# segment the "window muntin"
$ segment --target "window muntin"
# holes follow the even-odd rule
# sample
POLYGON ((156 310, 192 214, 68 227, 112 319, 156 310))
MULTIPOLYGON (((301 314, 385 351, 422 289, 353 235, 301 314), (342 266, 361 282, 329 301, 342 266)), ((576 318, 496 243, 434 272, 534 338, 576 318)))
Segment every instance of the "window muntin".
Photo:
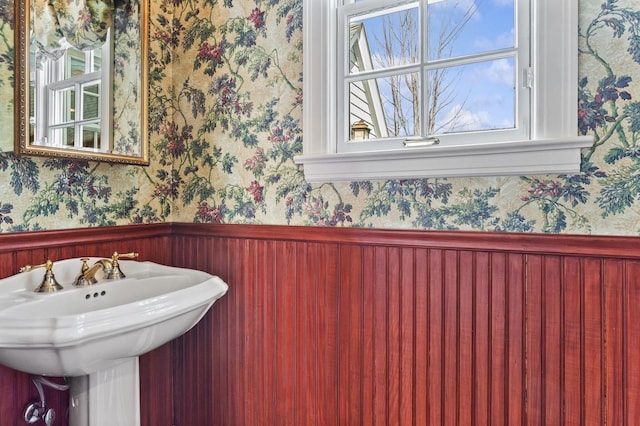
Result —
POLYGON ((522 79, 529 66, 529 28, 528 1, 518 0, 495 2, 437 0, 388 3, 371 0, 338 4, 338 34, 337 69, 343 70, 336 83, 338 105, 337 152, 400 149, 407 138, 427 138, 436 136, 443 143, 468 144, 486 141, 529 139, 530 94, 522 79), (370 126, 369 140, 353 140, 353 125, 362 121, 370 126), (492 27, 493 40, 487 37, 486 26, 492 27))

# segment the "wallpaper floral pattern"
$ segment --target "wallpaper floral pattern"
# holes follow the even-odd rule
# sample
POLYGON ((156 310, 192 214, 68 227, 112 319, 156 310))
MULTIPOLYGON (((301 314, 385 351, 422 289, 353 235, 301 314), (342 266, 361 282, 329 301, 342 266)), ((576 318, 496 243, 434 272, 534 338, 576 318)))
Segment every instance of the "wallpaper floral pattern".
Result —
MULTIPOLYGON (((369 181, 343 183, 308 184, 301 169, 291 159, 302 150, 302 1, 294 0, 153 0, 150 34, 150 89, 151 167, 144 167, 18 157, 8 152, 0 154, 0 230, 15 231, 169 221, 212 223, 242 223, 529 232, 640 235, 640 99, 640 29, 640 6, 633 0, 580 0, 580 69, 578 102, 578 133, 594 135, 593 148, 583 151, 583 173, 575 175, 369 181)), ((0 94, 9 105, 12 100, 12 2, 0 0, 0 94)), ((10 114, 1 111, 0 116, 9 125, 10 114)))

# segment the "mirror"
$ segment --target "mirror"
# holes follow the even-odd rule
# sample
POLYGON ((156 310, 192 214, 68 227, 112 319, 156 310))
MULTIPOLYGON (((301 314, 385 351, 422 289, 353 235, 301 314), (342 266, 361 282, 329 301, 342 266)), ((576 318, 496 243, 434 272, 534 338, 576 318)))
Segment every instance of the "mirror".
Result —
POLYGON ((148 28, 149 0, 140 0, 24 0, 16 3, 15 30, 15 149, 18 154, 145 165, 149 165, 148 128, 148 28))

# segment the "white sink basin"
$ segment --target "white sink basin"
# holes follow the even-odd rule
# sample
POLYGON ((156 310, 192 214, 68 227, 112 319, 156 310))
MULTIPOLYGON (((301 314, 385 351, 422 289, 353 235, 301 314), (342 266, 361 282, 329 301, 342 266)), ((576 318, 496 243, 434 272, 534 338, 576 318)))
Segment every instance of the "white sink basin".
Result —
MULTIPOLYGON (((83 376, 112 367, 125 359, 141 355, 185 333, 199 321, 218 298, 226 293, 228 286, 220 278, 201 271, 170 267, 148 262, 120 260, 120 266, 126 278, 119 280, 105 280, 100 271, 95 275, 99 283, 86 287, 74 287, 72 284, 79 273, 82 263, 78 258, 54 262, 53 273, 64 289, 53 293, 37 293, 33 291, 42 281, 45 269, 36 269, 0 280, 0 364, 32 374, 58 376, 83 376)), ((101 258, 90 258, 88 264, 92 265, 101 258)))

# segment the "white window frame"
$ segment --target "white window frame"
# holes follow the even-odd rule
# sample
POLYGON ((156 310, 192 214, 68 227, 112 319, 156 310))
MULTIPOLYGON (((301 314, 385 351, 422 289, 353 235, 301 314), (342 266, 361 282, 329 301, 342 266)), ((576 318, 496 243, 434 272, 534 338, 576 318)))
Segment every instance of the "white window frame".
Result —
POLYGON ((593 136, 578 136, 577 118, 578 50, 578 0, 530 0, 532 33, 530 74, 532 78, 530 135, 528 139, 509 141, 486 141, 470 144, 445 144, 378 151, 337 152, 338 118, 336 65, 337 61, 337 23, 336 0, 303 0, 303 40, 304 48, 303 155, 295 156, 294 161, 304 166, 305 179, 309 182, 347 181, 375 179, 475 176, 524 175, 580 172, 581 150, 592 145, 593 136))
POLYGON ((34 91, 37 95, 35 113, 36 132, 34 144, 53 147, 96 152, 107 152, 110 146, 111 132, 110 120, 106 120, 112 105, 112 76, 110 67, 104 65, 112 62, 112 32, 109 28, 107 39, 101 48, 101 65, 99 71, 87 72, 94 68, 94 56, 92 52, 85 52, 85 74, 64 79, 67 70, 66 59, 68 51, 60 58, 56 60, 49 60, 35 71, 35 83, 38 89, 34 91), (97 118, 83 120, 83 95, 82 90, 85 86, 99 83, 100 91, 99 113, 97 118), (58 118, 61 113, 55 99, 60 97, 60 93, 68 89, 74 89, 76 94, 75 104, 76 114, 76 120, 62 123, 58 118), (96 148, 82 147, 82 127, 96 124, 100 127, 100 146, 96 148), (56 142, 53 134, 54 130, 74 127, 74 136, 75 146, 67 146, 56 142))

